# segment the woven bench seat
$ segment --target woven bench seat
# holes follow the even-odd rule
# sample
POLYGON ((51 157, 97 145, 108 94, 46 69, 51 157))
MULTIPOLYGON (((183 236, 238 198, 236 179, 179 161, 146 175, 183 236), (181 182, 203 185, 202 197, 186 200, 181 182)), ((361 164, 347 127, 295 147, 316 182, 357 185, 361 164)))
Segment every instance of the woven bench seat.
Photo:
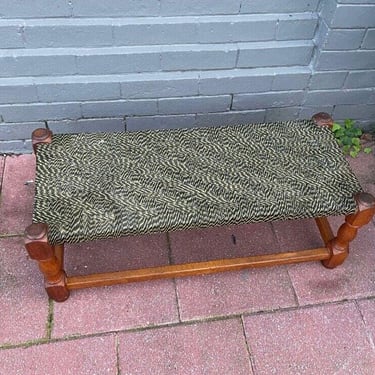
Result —
POLYGON ((122 236, 200 227, 347 214, 355 211, 356 206, 353 195, 361 190, 359 183, 349 167, 330 130, 325 127, 319 127, 311 121, 294 121, 228 127, 96 134, 55 135, 51 144, 39 146, 38 151, 34 221, 48 223, 50 243, 68 243, 122 236))
POLYGON ((31 257, 42 262, 41 270, 49 262, 59 269, 59 280, 42 270, 47 281, 46 290, 53 299, 62 301, 67 298, 70 289, 161 277, 170 277, 197 273, 203 273, 254 266, 322 259, 327 267, 334 267, 342 262, 347 253, 347 243, 355 237, 356 229, 370 220, 375 208, 373 197, 363 192, 341 151, 329 127, 325 126, 330 116, 324 114, 321 125, 317 119, 204 128, 113 133, 53 135, 45 129, 36 131, 33 138, 37 158, 33 223, 26 231, 26 247, 31 257), (194 265, 189 264, 185 267, 167 266, 160 270, 146 270, 135 275, 128 272, 85 279, 66 278, 63 268, 63 244, 157 232, 235 224, 295 219, 315 218, 326 246, 297 256, 293 252, 286 255, 259 259, 239 259, 233 265, 221 260, 214 264, 194 265), (334 215, 345 215, 347 219, 341 230, 345 239, 334 237, 325 217, 334 215), (334 257, 335 251, 345 255, 334 257))

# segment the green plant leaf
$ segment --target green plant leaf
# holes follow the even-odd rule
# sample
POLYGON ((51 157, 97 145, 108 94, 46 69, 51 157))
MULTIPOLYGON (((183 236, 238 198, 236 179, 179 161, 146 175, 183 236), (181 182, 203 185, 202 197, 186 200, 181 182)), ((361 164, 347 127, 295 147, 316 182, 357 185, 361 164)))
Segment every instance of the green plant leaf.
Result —
POLYGON ((363 152, 366 154, 368 154, 372 152, 372 149, 369 147, 367 147, 363 149, 363 152))
POLYGON ((345 133, 343 129, 340 129, 335 132, 335 137, 337 138, 341 138, 343 137, 345 133))
POLYGON ((345 119, 344 122, 345 128, 349 128, 348 129, 353 127, 354 121, 350 119, 345 119))
POLYGON ((352 150, 351 152, 350 150, 350 155, 352 158, 356 158, 358 155, 358 151, 356 151, 352 150))
POLYGON ((352 144, 358 146, 360 146, 360 142, 359 138, 352 138, 352 144))
POLYGON ((341 125, 337 123, 333 123, 332 131, 335 132, 336 132, 341 129, 342 129, 341 125))
POLYGON ((345 135, 342 139, 342 141, 344 145, 349 145, 349 147, 352 143, 352 139, 350 137, 346 136, 345 135))
POLYGON ((350 149, 350 145, 345 145, 344 144, 343 149, 344 154, 348 154, 350 149))

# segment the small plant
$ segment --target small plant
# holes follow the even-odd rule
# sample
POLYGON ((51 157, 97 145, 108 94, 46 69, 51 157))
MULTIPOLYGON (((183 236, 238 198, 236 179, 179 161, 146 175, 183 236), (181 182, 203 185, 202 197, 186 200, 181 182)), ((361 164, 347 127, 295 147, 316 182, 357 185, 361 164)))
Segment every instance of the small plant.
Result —
POLYGON ((354 125, 354 121, 350 119, 346 119, 343 125, 336 123, 333 124, 332 130, 336 139, 343 150, 344 154, 349 155, 354 158, 357 157, 361 150, 365 153, 368 154, 372 152, 372 148, 368 147, 363 148, 361 142, 362 130, 354 125))

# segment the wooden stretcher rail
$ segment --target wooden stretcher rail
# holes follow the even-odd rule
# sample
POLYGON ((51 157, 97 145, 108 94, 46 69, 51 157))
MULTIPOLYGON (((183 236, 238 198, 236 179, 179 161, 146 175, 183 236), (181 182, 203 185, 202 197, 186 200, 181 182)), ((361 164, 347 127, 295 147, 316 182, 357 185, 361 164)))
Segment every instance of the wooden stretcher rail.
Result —
POLYGON ((160 279, 187 276, 207 274, 228 271, 234 271, 243 269, 296 263, 303 262, 324 260, 330 258, 330 251, 326 248, 318 248, 314 249, 304 250, 299 251, 247 257, 216 260, 204 262, 198 262, 175 265, 171 265, 124 271, 112 272, 79 276, 72 276, 67 278, 67 286, 70 290, 75 289, 93 287, 106 286, 123 283, 137 282, 154 279, 160 279))

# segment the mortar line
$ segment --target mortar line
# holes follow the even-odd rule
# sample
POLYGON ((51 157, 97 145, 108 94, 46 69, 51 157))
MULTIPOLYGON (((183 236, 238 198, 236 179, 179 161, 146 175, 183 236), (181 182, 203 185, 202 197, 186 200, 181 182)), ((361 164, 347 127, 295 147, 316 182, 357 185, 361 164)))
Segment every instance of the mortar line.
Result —
POLYGON ((51 299, 49 299, 48 302, 48 311, 46 331, 46 338, 49 340, 51 340, 54 321, 54 301, 51 299))
MULTIPOLYGON (((175 297, 176 304, 177 310, 178 321, 181 322, 182 322, 180 310, 179 297, 178 299, 177 285, 176 280, 177 279, 173 278, 173 282, 175 297)), ((172 253, 170 237, 169 232, 166 232, 166 236, 168 251, 168 261, 170 265, 174 264, 174 259, 173 261, 172 253)))
POLYGON ((8 344, 0 345, 0 351, 5 350, 46 344, 60 342, 70 341, 95 337, 103 337, 123 333, 127 333, 140 332, 157 329, 170 328, 182 326, 189 326, 203 323, 207 323, 219 321, 225 321, 235 319, 240 319, 244 317, 271 314, 283 312, 287 312, 299 310, 305 310, 313 308, 335 305, 342 305, 359 301, 367 301, 365 300, 375 301, 375 296, 361 298, 345 299, 335 301, 323 302, 299 306, 292 306, 273 309, 273 308, 251 312, 205 317, 182 321, 181 322, 163 323, 140 327, 134 327, 121 330, 115 330, 103 332, 99 332, 87 334, 66 336, 59 338, 52 338, 49 340, 45 338, 41 339, 37 339, 15 344, 8 344))
POLYGON ((367 339, 372 349, 375 350, 375 344, 370 331, 369 333, 368 327, 366 323, 365 318, 360 307, 358 303, 358 300, 355 300, 354 302, 356 310, 357 310, 361 318, 361 322, 367 339))
POLYGON ((116 363, 117 375, 121 375, 120 363, 119 346, 119 336, 117 333, 115 336, 115 341, 116 359, 116 363))
POLYGON ((249 357, 249 361, 253 375, 256 375, 257 371, 256 372, 256 367, 253 355, 252 354, 250 344, 247 338, 246 333, 244 320, 242 314, 240 318, 241 321, 242 331, 244 338, 247 351, 249 357))

